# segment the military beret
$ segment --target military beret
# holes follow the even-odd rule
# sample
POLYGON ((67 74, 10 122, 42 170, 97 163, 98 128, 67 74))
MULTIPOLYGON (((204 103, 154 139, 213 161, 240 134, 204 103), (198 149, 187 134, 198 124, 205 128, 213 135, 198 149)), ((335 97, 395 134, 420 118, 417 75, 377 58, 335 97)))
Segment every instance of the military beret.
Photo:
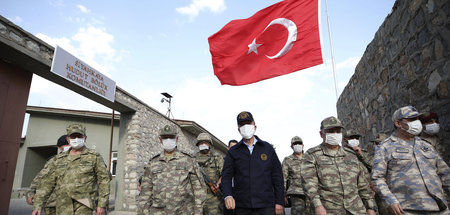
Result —
POLYGON ((303 143, 302 139, 298 136, 294 136, 291 140, 291 145, 294 143, 298 142, 303 143))
POLYGON ((254 119, 251 113, 246 111, 242 111, 242 112, 238 114, 237 119, 237 124, 239 125, 243 123, 244 122, 253 122, 254 120, 254 119))
POLYGON ((60 147, 64 145, 68 145, 69 144, 67 140, 68 135, 62 135, 57 141, 57 146, 60 147))
POLYGON ((432 120, 433 119, 435 119, 437 123, 438 121, 439 123, 438 115, 436 113, 432 112, 424 112, 419 118, 422 123, 426 123, 432 120))
POLYGON ((357 130, 351 129, 349 129, 345 131, 344 136, 346 138, 350 137, 355 136, 361 137, 361 134, 356 131, 357 130))
POLYGON ((177 131, 173 126, 169 125, 165 125, 164 127, 159 130, 159 136, 175 136, 177 135, 177 131))
POLYGON ((392 117, 393 122, 394 121, 407 118, 406 119, 418 117, 421 115, 415 107, 411 106, 406 106, 400 108, 395 111, 392 117))
POLYGON ((337 127, 343 128, 342 124, 340 120, 333 116, 326 118, 321 122, 321 129, 328 129, 332 128, 337 127))
POLYGON ((84 135, 86 135, 86 131, 85 127, 80 124, 76 123, 70 125, 66 128, 67 132, 67 136, 68 135, 70 136, 71 134, 78 133, 84 135))

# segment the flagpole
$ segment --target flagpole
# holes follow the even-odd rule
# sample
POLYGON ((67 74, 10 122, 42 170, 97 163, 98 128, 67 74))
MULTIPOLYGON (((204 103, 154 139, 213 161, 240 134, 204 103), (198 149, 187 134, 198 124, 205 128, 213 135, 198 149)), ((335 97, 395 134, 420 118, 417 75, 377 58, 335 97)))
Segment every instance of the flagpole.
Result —
POLYGON ((328 29, 330 45, 331 50, 332 64, 333 71, 334 83, 335 87, 336 101, 338 100, 338 91, 336 79, 336 74, 335 70, 336 70, 335 64, 334 53, 332 42, 331 30, 330 25, 330 20, 328 10, 328 5, 327 0, 325 0, 326 8, 327 17, 328 29))

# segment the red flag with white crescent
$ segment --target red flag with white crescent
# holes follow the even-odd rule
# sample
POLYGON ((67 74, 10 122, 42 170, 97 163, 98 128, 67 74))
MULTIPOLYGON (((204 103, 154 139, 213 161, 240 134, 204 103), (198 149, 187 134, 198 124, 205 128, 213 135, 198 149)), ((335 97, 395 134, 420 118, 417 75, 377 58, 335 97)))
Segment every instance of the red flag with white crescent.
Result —
POLYGON ((285 0, 261 10, 248 19, 234 20, 225 25, 221 30, 208 38, 210 46, 210 50, 215 74, 222 84, 235 85, 242 85, 249 84, 274 77, 290 73, 317 65, 323 63, 321 50, 319 30, 318 0, 285 0))

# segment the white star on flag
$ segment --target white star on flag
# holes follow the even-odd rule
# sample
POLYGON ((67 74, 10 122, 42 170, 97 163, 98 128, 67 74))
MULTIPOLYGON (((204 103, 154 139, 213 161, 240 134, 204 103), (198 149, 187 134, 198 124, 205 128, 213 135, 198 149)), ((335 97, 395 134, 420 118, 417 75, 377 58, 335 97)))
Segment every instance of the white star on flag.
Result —
POLYGON ((257 48, 263 44, 256 44, 256 38, 255 38, 252 43, 248 45, 249 49, 247 55, 251 53, 251 52, 255 52, 258 56, 258 53, 257 48))

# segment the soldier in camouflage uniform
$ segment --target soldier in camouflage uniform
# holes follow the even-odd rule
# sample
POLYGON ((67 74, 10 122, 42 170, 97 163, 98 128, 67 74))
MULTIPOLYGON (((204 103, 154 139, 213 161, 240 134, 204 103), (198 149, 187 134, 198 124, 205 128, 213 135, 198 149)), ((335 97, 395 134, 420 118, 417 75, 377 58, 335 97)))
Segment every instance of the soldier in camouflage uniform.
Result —
POLYGON ((68 151, 58 154, 49 167, 49 172, 43 176, 36 192, 33 215, 40 214, 41 209, 55 187, 57 187, 56 192, 57 199, 56 202, 56 214, 90 215, 95 211, 97 215, 104 215, 108 204, 110 189, 110 175, 100 154, 92 150, 85 147, 85 139, 86 141, 85 128, 80 124, 70 124, 67 129, 67 139, 71 147, 68 151))
MULTIPOLYGON (((389 136, 383 133, 378 133, 375 138, 371 141, 371 145, 372 146, 368 147, 369 155, 369 160, 373 165, 373 161, 375 150, 379 147, 381 142, 389 137, 389 136)), ((374 192, 375 192, 375 196, 374 196, 377 206, 378 209, 377 214, 382 215, 388 215, 390 214, 388 209, 382 200, 380 196, 376 191, 375 187, 374 187, 373 183, 371 183, 371 187, 374 192)))
MULTIPOLYGON (((197 138, 197 142, 196 144, 199 148, 200 151, 195 156, 197 162, 209 179, 214 187, 213 189, 218 190, 220 185, 222 168, 223 168, 223 158, 220 156, 212 152, 210 149, 212 142, 210 135, 206 133, 200 133, 197 138)), ((223 204, 222 197, 218 191, 215 195, 211 189, 207 189, 207 198, 205 203, 203 207, 203 215, 215 215, 222 214, 223 204)))
POLYGON ((142 181, 141 190, 139 197, 138 214, 153 215, 183 215, 202 214, 204 202, 206 198, 206 188, 198 165, 193 156, 177 150, 176 143, 178 139, 177 134, 177 130, 169 125, 165 125, 159 132, 159 139, 165 151, 150 159, 149 163, 146 165, 142 181))
POLYGON ((300 169, 302 160, 303 152, 303 142, 301 138, 295 135, 291 140, 291 148, 293 149, 294 153, 284 159, 282 163, 282 168, 284 180, 284 184, 287 190, 286 193, 286 204, 288 204, 287 199, 290 199, 291 207, 291 215, 304 215, 309 214, 307 210, 308 208, 306 204, 306 198, 301 182, 301 177, 300 169))
POLYGON ((450 194, 450 169, 433 147, 416 136, 422 131, 422 125, 418 118, 420 114, 413 106, 406 106, 395 111, 392 118, 396 130, 390 137, 382 142, 376 151, 374 159, 373 168, 371 177, 377 191, 391 211, 391 213, 396 215, 403 214, 423 214, 446 215, 450 214, 445 196, 445 193, 450 194))
MULTIPOLYGON (((35 177, 31 183, 28 191, 26 194, 26 200, 29 205, 33 205, 33 200, 36 193, 36 190, 41 180, 42 176, 48 174, 49 170, 49 167, 54 161, 55 156, 52 156, 46 163, 43 168, 35 177)), ((46 201, 45 204, 44 210, 46 215, 55 215, 56 213, 56 191, 54 191, 46 201)), ((59 151, 63 152, 69 150, 70 146, 67 140, 67 135, 62 135, 57 141, 57 146, 59 150, 59 151)))
POLYGON ((310 199, 316 215, 326 214, 331 215, 360 214, 365 214, 376 215, 376 206, 369 185, 366 180, 365 169, 352 150, 340 146, 342 139, 342 124, 336 117, 328 117, 321 122, 320 133, 324 143, 310 149, 305 154, 301 166, 301 176, 306 194, 310 199))
MULTIPOLYGON (((345 131, 344 136, 344 147, 347 147, 355 152, 355 154, 358 158, 361 163, 366 167, 367 171, 369 174, 372 168, 372 164, 367 150, 360 147, 360 143, 359 141, 361 137, 361 133, 360 135, 356 130, 352 129, 349 129, 345 131)), ((370 175, 368 175, 368 178, 370 182, 370 175)))
POLYGON ((431 145, 436 149, 439 139, 437 135, 438 135, 440 128, 439 120, 437 114, 433 112, 424 112, 419 118, 423 126, 423 129, 421 135, 420 133, 420 138, 425 141, 429 143, 431 145))

